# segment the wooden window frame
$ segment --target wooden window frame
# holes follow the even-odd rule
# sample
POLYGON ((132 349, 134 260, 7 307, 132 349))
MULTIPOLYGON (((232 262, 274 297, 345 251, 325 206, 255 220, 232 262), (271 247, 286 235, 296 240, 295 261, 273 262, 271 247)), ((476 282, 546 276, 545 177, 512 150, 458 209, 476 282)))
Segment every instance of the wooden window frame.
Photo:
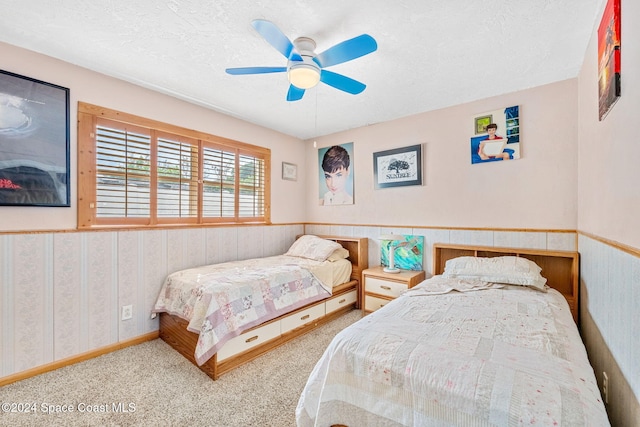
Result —
POLYGON ((202 226, 216 224, 270 224, 270 187, 271 153, 270 149, 249 144, 201 132, 86 103, 78 102, 78 192, 77 199, 78 229, 111 228, 115 227, 138 228, 147 228, 163 226, 202 226), (193 173, 197 173, 197 215, 185 217, 158 217, 157 206, 157 198, 158 174, 155 166, 151 166, 150 187, 150 210, 149 217, 130 217, 102 218, 97 216, 97 162, 96 131, 98 122, 109 121, 132 127, 148 130, 152 137, 150 159, 151 165, 157 165, 157 137, 165 137, 178 136, 180 140, 188 140, 192 147, 197 147, 197 164, 192 163, 193 173), (203 153, 205 147, 235 153, 235 169, 233 201, 234 217, 203 217, 203 153), (256 187, 263 190, 263 216, 241 217, 239 200, 241 187, 239 161, 241 155, 260 159, 264 165, 262 178, 264 185, 256 187))

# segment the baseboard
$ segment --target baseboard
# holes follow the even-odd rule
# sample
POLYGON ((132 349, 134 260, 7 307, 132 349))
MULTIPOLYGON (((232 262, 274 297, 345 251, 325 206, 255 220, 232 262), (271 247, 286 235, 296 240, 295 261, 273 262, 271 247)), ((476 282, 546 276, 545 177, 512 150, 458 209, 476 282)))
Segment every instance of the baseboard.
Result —
POLYGON ((0 387, 22 380, 77 363, 97 357, 134 345, 153 340, 159 337, 159 330, 123 341, 93 350, 73 356, 17 373, 0 378, 0 387))

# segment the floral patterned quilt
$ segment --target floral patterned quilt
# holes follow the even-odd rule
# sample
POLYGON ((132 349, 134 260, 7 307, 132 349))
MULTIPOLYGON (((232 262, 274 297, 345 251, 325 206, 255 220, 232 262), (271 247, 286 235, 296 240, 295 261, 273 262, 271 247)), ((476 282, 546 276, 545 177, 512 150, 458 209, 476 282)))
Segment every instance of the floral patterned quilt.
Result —
POLYGON ((154 313, 165 312, 175 315, 189 321, 188 330, 199 334, 195 355, 196 362, 201 365, 214 355, 225 342, 248 329, 313 302, 324 299, 331 295, 331 287, 318 279, 312 272, 313 268, 319 266, 321 262, 300 258, 282 255, 270 257, 224 263, 184 270, 169 275, 163 285, 153 311, 154 313))
POLYGON ((584 347, 566 301, 561 294, 552 289, 544 292, 520 286, 484 287, 477 284, 460 288, 460 282, 445 283, 436 275, 436 286, 430 289, 427 281, 408 291, 379 310, 361 319, 337 335, 313 370, 301 395, 296 412, 298 426, 320 426, 343 424, 351 427, 364 426, 609 426, 607 415, 584 347))

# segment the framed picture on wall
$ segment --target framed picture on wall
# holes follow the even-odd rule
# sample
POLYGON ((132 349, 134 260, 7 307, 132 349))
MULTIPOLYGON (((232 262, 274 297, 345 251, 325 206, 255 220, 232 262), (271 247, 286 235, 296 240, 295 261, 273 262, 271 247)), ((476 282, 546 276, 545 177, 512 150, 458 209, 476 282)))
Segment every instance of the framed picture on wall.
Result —
POLYGON ((292 163, 282 162, 282 179, 286 180, 297 181, 297 165, 292 163))
POLYGON ((373 153, 374 171, 374 185, 376 189, 404 186, 422 185, 422 146, 419 144, 406 147, 399 148, 373 153))
POLYGON ((599 111, 599 120, 602 121, 612 108, 619 98, 621 94, 621 68, 620 47, 621 43, 620 34, 620 0, 608 0, 598 29, 598 73, 599 111))
POLYGON ((25 206, 70 206, 69 164, 70 160, 69 107, 69 89, 39 80, 0 70, 0 205, 25 206))
POLYGON ((354 204, 354 167, 351 160, 353 157, 353 142, 337 145, 318 149, 319 193, 319 205, 325 206, 346 205, 350 205, 354 204))
POLYGON ((498 161, 520 159, 521 155, 520 142, 520 110, 519 106, 515 105, 488 112, 483 113, 473 116, 472 122, 473 128, 470 133, 471 164, 487 163, 498 161))

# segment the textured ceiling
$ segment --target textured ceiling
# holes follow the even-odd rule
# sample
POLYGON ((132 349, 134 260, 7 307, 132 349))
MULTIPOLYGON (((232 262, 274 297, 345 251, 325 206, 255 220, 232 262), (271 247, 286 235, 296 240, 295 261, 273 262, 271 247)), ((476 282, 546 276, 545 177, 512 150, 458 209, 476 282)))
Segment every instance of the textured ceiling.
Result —
MULTIPOLYGON (((575 77, 579 72, 589 39, 603 4, 602 0, 228 0, 0 0, 0 41, 28 49, 180 98, 302 139, 306 139, 575 77), (302 35, 315 39, 317 54, 344 40, 366 33, 374 37, 378 44, 377 52, 328 69, 367 84, 367 88, 360 95, 350 95, 323 84, 308 90, 301 101, 286 102, 288 83, 285 73, 241 76, 225 74, 226 67, 265 66, 286 66, 286 59, 254 30, 250 23, 257 18, 271 20, 292 40, 302 35)), ((10 67, 8 58, 0 58, 0 69, 10 67)))

